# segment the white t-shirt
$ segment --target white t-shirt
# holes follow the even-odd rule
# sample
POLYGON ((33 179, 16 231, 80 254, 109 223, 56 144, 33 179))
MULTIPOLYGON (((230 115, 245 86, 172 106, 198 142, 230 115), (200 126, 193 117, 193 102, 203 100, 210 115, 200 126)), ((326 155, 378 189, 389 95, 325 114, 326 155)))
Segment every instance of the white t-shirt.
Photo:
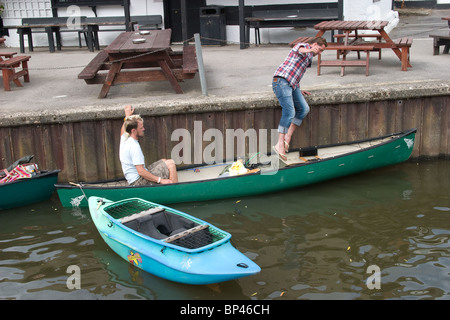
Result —
POLYGON ((140 177, 135 166, 138 165, 145 165, 145 161, 144 156, 142 150, 138 141, 131 137, 125 132, 121 137, 119 155, 124 175, 129 184, 133 183, 140 177))

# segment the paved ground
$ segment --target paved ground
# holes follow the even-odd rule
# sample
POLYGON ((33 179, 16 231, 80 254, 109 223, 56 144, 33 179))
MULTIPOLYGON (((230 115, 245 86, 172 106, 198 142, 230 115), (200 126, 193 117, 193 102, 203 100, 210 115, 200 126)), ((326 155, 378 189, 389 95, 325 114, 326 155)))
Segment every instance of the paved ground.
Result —
MULTIPOLYGON (((174 105, 219 104, 225 101, 233 101, 272 98, 271 79, 275 68, 283 61, 289 50, 288 45, 266 45, 240 50, 238 43, 219 47, 203 47, 203 54, 208 90, 208 97, 203 96, 198 76, 181 84, 185 94, 175 94, 167 82, 137 83, 120 85, 112 87, 106 99, 97 98, 102 85, 88 85, 82 80, 77 79, 78 72, 98 53, 91 53, 85 47, 81 49, 63 47, 62 51, 50 54, 47 48, 38 48, 28 54, 32 57, 29 64, 31 81, 22 88, 13 87, 12 91, 5 92, 0 83, 0 125, 8 125, 9 119, 14 119, 14 123, 25 121, 31 115, 59 116, 74 113, 91 115, 100 110, 114 114, 120 114, 124 104, 131 103, 139 108, 166 108, 174 105)), ((382 59, 378 60, 377 53, 372 53, 370 65, 370 75, 366 78, 364 68, 347 68, 345 77, 339 77, 340 68, 324 68, 318 77, 315 63, 302 80, 302 89, 313 91, 312 98, 338 90, 353 89, 357 88, 382 91, 397 86, 407 91, 422 88, 444 87, 447 95, 450 90, 450 55, 433 56, 432 41, 428 36, 430 32, 441 29, 448 30, 446 22, 441 20, 441 16, 450 16, 450 10, 417 10, 411 14, 401 14, 400 23, 390 34, 391 38, 406 36, 412 36, 414 41, 411 51, 411 63, 413 67, 406 72, 401 71, 400 62, 391 50, 383 50, 382 59)), ((316 34, 313 29, 299 30, 299 36, 316 34)), ((1 48, 2 51, 19 51, 18 48, 1 48)), ((324 58, 334 56, 335 52, 325 52, 324 58)))

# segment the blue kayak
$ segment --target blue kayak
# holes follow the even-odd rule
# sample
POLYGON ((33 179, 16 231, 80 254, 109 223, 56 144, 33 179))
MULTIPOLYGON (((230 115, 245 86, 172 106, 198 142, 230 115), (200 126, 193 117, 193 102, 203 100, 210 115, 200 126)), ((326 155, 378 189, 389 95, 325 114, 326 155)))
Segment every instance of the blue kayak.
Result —
POLYGON ((156 276, 172 281, 189 284, 205 284, 216 283, 235 279, 255 274, 261 271, 259 266, 231 245, 230 240, 230 234, 204 221, 177 210, 151 202, 136 198, 128 199, 115 202, 98 197, 89 197, 89 210, 96 227, 104 240, 117 254, 134 265, 156 276))

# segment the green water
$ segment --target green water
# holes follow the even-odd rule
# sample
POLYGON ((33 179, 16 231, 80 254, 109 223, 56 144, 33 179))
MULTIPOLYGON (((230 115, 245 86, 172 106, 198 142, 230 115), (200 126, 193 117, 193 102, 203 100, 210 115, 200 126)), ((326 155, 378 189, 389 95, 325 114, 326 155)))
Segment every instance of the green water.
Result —
POLYGON ((209 286, 194 286, 179 284, 160 279, 136 268, 120 258, 105 244, 92 223, 88 210, 61 208, 56 195, 50 201, 17 209, 1 211, 0 244, 0 299, 240 299, 263 300, 326 299, 450 299, 450 270, 450 161, 438 161, 410 162, 286 192, 260 196, 199 203, 178 204, 174 207, 205 220, 231 233, 233 245, 256 262, 263 269, 258 275, 209 286), (80 269, 80 289, 68 289, 68 279, 72 274, 66 270, 73 265, 80 269), (380 272, 380 278, 368 270, 369 266, 376 266, 380 272))

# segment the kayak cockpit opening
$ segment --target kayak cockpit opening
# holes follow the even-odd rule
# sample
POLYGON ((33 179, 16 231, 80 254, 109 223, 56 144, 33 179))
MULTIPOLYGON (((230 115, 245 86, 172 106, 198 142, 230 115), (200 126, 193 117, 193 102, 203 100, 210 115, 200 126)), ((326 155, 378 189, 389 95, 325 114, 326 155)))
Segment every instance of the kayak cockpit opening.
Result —
POLYGON ((127 227, 151 238, 164 241, 174 245, 189 249, 195 249, 206 246, 225 238, 227 234, 223 233, 207 224, 202 224, 187 217, 170 211, 162 207, 158 207, 144 206, 148 203, 135 199, 130 199, 105 208, 104 211, 127 227))

